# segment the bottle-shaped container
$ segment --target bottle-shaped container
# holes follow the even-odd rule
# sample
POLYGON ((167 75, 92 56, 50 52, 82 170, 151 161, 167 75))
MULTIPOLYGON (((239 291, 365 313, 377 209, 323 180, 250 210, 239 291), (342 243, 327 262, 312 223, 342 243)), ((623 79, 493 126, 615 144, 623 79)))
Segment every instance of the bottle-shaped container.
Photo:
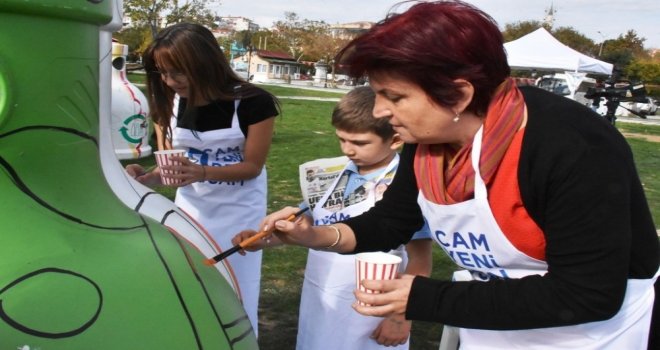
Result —
POLYGON ((127 78, 126 61, 129 46, 116 42, 112 42, 112 75, 111 79, 112 93, 111 109, 112 119, 112 143, 118 159, 136 159, 151 155, 152 150, 149 144, 150 124, 148 117, 148 103, 142 91, 127 78))
POLYGON ((234 290, 217 270, 204 265, 205 255, 187 239, 154 220, 125 205, 112 190, 102 170, 100 114, 109 112, 111 104, 101 110, 100 80, 100 67, 101 27, 111 22, 113 9, 122 8, 120 0, 0 0, 0 224, 0 349, 66 350, 79 349, 111 350, 124 349, 196 349, 249 350, 258 348, 255 335, 234 290))

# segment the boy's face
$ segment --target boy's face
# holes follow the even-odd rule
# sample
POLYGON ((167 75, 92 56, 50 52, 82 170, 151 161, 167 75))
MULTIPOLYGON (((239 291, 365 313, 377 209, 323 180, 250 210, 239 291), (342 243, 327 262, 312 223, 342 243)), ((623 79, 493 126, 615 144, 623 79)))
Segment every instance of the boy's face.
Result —
POLYGON ((355 133, 337 129, 336 134, 339 140, 342 153, 357 165, 361 174, 365 174, 383 167, 387 166, 393 157, 399 144, 392 138, 385 140, 373 132, 363 132, 355 133))

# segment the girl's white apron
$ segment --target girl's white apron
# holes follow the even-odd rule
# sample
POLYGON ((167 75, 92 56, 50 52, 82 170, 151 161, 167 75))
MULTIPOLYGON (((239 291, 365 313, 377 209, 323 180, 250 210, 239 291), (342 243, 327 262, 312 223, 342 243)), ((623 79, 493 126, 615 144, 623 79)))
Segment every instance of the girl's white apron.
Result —
MULTIPOLYGON (((175 203, 199 222, 212 236, 224 251, 232 247, 231 238, 241 230, 250 229, 258 231, 258 223, 266 216, 267 175, 265 167, 259 176, 253 179, 240 181, 210 181, 198 182, 178 188, 175 203)), ((226 166, 241 162, 244 157, 245 138, 240 128, 237 112, 240 100, 235 100, 234 105, 235 109, 233 114, 231 128, 194 133, 188 129, 176 127, 176 116, 172 117, 173 148, 186 150, 186 156, 193 162, 208 166, 226 166)), ((243 256, 235 254, 227 258, 236 277, 244 307, 256 335, 258 328, 258 317, 257 313, 260 285, 262 251, 257 251, 243 256)), ((178 99, 175 99, 174 111, 178 110, 178 99)))
MULTIPOLYGON (((309 250, 302 291, 299 318, 299 325, 296 350, 322 350, 331 349, 354 350, 385 349, 369 337, 383 318, 363 316, 354 311, 351 306, 355 299, 353 293, 355 289, 355 255, 342 255, 332 252, 317 251, 309 250)), ((368 186, 368 195, 364 201, 344 208, 338 212, 332 212, 323 208, 342 176, 341 174, 335 178, 334 182, 312 210, 312 215, 316 223, 327 222, 329 218, 348 217, 356 216, 370 209, 376 202, 375 184, 398 166, 399 158, 398 153, 382 173, 376 178, 369 181, 375 186, 368 186)), ((400 256, 404 259, 399 270, 404 271, 407 258, 404 247, 389 252, 400 256)), ((408 343, 397 347, 389 347, 389 349, 408 349, 408 343)))
MULTIPOLYGON (((482 127, 475 136, 472 151, 472 165, 475 171, 475 190, 474 199, 451 205, 439 205, 427 200, 420 191, 418 202, 429 225, 432 237, 458 265, 466 269, 455 273, 455 280, 466 280, 472 279, 486 281, 492 278, 521 278, 532 274, 543 275, 547 272, 547 263, 528 256, 516 249, 506 237, 497 224, 490 209, 486 187, 481 177, 478 165, 481 149, 482 127)), ((629 280, 624 302, 619 312, 610 320, 570 326, 511 331, 496 331, 459 328, 460 349, 600 349, 645 349, 649 331, 649 326, 654 298, 653 284, 656 278, 645 280, 629 280)))

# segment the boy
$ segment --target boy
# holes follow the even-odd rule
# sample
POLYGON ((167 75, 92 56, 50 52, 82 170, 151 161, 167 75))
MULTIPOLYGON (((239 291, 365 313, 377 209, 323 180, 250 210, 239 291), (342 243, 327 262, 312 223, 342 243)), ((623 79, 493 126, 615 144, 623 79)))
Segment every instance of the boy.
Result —
MULTIPOLYGON (((333 111, 332 120, 344 157, 311 161, 300 166, 300 180, 304 201, 300 207, 310 207, 311 217, 315 224, 327 225, 351 216, 357 216, 372 207, 392 180, 397 169, 399 157, 397 149, 403 144, 385 118, 375 119, 372 114, 375 96, 370 87, 357 87, 343 97, 333 111), (312 171, 314 183, 309 182, 312 171), (324 181, 323 185, 319 187, 318 180, 324 181)), ((302 291, 296 349, 300 350, 351 349, 383 349, 387 346, 399 346, 395 349, 407 349, 411 323, 403 318, 379 318, 362 316, 354 311, 351 306, 355 299, 353 293, 355 287, 355 256, 316 250, 309 250, 302 291)), ((406 246, 390 252, 403 258, 400 272, 428 276, 431 270, 431 242, 429 233, 422 229, 406 246)), ((267 243, 263 241, 250 246, 250 251, 280 244, 274 235, 267 243)), ((237 244, 240 240, 237 235, 232 243, 237 244)))

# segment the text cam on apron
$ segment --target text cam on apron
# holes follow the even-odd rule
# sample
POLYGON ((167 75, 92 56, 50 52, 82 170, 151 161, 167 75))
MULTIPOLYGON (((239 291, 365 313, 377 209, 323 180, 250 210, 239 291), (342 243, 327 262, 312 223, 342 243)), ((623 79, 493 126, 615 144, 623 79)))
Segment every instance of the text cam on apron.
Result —
MULTIPOLYGON (((354 311, 351 306, 355 299, 353 295, 355 288, 355 255, 343 255, 332 252, 318 251, 309 249, 301 299, 299 327, 296 348, 300 350, 321 349, 384 349, 369 337, 382 320, 382 318, 363 316, 354 311)), ((330 224, 340 217, 345 218, 358 215, 373 207, 376 201, 376 193, 375 186, 369 186, 367 199, 342 209, 338 212, 333 212, 323 208, 335 189, 346 169, 346 167, 329 188, 311 212, 316 224, 330 224)), ((398 154, 377 178, 369 181, 375 184, 389 173, 395 170, 398 164, 398 154)), ((407 258, 404 247, 402 246, 396 250, 389 252, 402 257, 403 261, 399 271, 404 271, 407 258)), ((409 348, 407 344, 403 346, 391 349, 409 348)))
MULTIPOLYGON (((451 205, 439 205, 427 200, 420 191, 418 202, 429 225, 433 238, 457 264, 466 269, 455 274, 455 280, 471 279, 484 281, 493 278, 521 278, 532 274, 543 275, 547 272, 547 264, 543 261, 532 258, 516 249, 500 229, 490 209, 486 187, 481 177, 478 162, 481 152, 483 126, 475 136, 471 155, 473 168, 475 172, 474 199, 451 205)), ((645 349, 654 297, 653 285, 654 279, 648 280, 629 280, 625 299, 620 311, 610 320, 588 323, 580 325, 509 331, 496 331, 459 328, 460 349, 467 349, 595 349, 645 349)))
MULTIPOLYGON (((210 181, 198 182, 178 188, 175 203, 200 223, 211 235, 222 249, 226 250, 232 247, 231 238, 242 230, 249 229, 258 230, 259 221, 266 215, 267 175, 265 167, 259 176, 253 179, 238 181, 210 181)), ((192 162, 207 166, 225 166, 242 162, 244 154, 245 137, 240 129, 237 112, 240 100, 235 100, 231 128, 201 132, 194 132, 188 129, 176 127, 176 116, 172 118, 173 138, 173 148, 186 150, 186 155, 192 162)), ((243 256, 236 254, 227 258, 236 277, 244 307, 256 335, 258 326, 257 309, 259 297, 262 251, 256 251, 243 256)), ((175 99, 174 111, 178 111, 178 99, 175 99)))

